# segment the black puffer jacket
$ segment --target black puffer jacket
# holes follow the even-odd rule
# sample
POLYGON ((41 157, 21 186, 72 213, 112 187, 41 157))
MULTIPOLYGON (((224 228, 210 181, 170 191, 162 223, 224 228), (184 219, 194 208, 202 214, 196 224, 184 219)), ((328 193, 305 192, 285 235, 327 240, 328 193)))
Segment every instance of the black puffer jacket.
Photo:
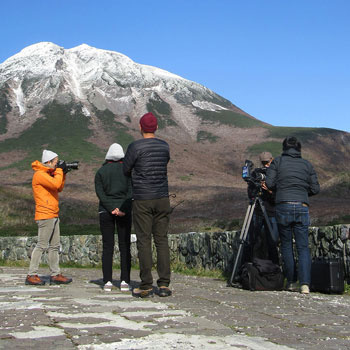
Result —
POLYGON ((281 156, 274 159, 267 171, 266 178, 266 184, 268 188, 274 190, 276 193, 276 204, 288 201, 297 201, 309 204, 308 197, 316 194, 319 192, 320 188, 315 170, 310 162, 302 158, 300 152, 294 149, 290 149, 283 152, 281 156))
POLYGON ((137 200, 144 200, 162 198, 168 196, 168 188, 167 167, 170 157, 169 150, 169 146, 165 141, 155 138, 145 138, 133 142, 129 146, 126 153, 123 164, 124 174, 128 176, 132 175, 133 198, 137 200))

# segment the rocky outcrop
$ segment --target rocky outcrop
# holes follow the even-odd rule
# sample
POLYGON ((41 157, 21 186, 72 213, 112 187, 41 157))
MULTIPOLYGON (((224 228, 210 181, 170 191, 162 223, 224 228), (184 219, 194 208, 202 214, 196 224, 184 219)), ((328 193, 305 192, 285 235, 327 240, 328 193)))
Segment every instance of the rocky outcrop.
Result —
MULTIPOLYGON (((194 232, 168 236, 172 262, 181 261, 189 267, 209 269, 219 269, 226 272, 231 271, 239 247, 240 231, 210 232, 194 232)), ((340 257, 345 258, 347 271, 350 271, 350 225, 337 225, 325 227, 311 227, 309 238, 312 257, 340 257)), ((102 250, 102 243, 101 236, 89 235, 81 236, 61 236, 60 263, 73 263, 85 266, 91 265, 96 266, 101 262, 102 250)), ((37 241, 37 237, 1 237, 0 242, 0 259, 7 261, 29 261, 31 253, 37 241)), ((137 262, 136 238, 133 234, 131 247, 133 264, 137 262)), ((116 243, 114 257, 115 263, 119 263, 119 249, 116 243)), ((47 264, 47 256, 44 252, 43 262, 47 264)), ((154 259, 157 251, 153 249, 154 259)))

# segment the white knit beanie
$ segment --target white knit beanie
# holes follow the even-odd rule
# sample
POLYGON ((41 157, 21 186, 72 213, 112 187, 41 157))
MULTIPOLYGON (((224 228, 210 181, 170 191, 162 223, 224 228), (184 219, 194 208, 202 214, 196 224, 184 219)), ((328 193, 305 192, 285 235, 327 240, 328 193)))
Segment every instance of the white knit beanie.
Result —
POLYGON ((117 161, 123 158, 124 158, 124 152, 122 146, 116 143, 114 143, 110 146, 105 158, 107 160, 117 161))
POLYGON ((49 150, 44 150, 42 154, 42 162, 43 164, 50 161, 55 158, 59 156, 55 153, 49 150))

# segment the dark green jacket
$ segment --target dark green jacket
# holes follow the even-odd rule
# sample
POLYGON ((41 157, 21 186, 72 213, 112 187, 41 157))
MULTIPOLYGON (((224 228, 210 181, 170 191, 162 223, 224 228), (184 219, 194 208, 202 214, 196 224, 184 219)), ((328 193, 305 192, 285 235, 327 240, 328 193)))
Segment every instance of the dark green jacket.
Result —
POLYGON ((131 179, 125 176, 123 172, 123 165, 122 160, 116 162, 112 161, 106 161, 103 165, 97 172, 95 178, 95 189, 97 196, 99 199, 99 211, 106 211, 110 213, 116 208, 117 208, 126 213, 130 213, 131 211, 132 190, 131 183, 131 179))

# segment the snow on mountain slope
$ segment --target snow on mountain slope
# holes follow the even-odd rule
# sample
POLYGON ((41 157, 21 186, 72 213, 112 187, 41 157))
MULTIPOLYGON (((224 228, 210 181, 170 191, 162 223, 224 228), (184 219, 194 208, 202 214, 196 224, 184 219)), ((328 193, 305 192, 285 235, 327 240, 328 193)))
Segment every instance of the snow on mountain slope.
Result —
POLYGON ((197 110, 211 111, 219 111, 230 110, 250 118, 251 117, 228 101, 202 85, 185 79, 179 76, 158 68, 136 63, 126 56, 116 52, 98 49, 85 44, 69 49, 64 48, 49 42, 42 42, 25 48, 17 54, 9 58, 0 65, 0 90, 3 94, 12 108, 12 113, 8 117, 8 132, 17 132, 34 122, 40 115, 40 110, 48 103, 55 100, 61 103, 77 102, 81 104, 84 115, 89 116, 94 115, 94 108, 101 110, 108 109, 118 116, 127 116, 133 120, 148 110, 147 105, 151 103, 156 107, 168 105, 167 109, 172 111, 170 118, 174 120, 173 125, 178 125, 195 138, 201 120, 196 114, 197 110), (17 116, 24 117, 18 120, 17 116))
POLYGON ((149 88, 156 88, 175 91, 194 89, 204 95, 215 95, 210 90, 196 83, 187 80, 159 68, 135 63, 129 58, 119 53, 94 48, 84 44, 67 50, 52 43, 44 42, 29 46, 7 60, 0 65, 0 85, 16 77, 22 83, 24 79, 39 78, 49 78, 55 87, 64 79, 67 83, 67 87, 78 99, 87 99, 91 89, 105 85, 109 86, 149 88))

